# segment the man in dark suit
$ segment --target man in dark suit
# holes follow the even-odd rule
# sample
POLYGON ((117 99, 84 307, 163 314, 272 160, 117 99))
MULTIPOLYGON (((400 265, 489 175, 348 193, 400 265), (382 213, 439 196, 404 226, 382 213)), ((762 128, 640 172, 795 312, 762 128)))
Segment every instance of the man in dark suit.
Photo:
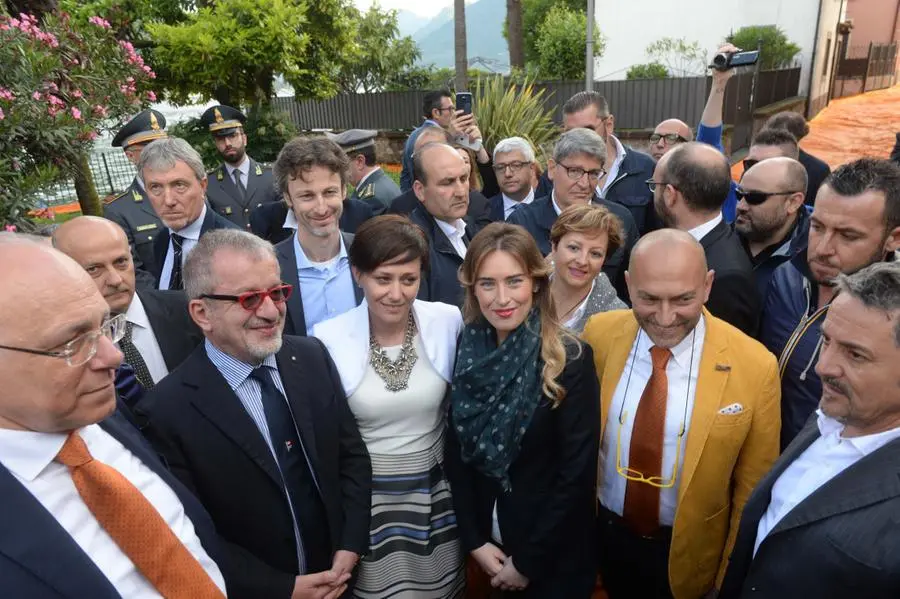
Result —
MULTIPOLYGON (((286 200, 272 203, 267 203, 254 209, 250 216, 250 227, 252 232, 273 244, 277 244, 293 235, 297 227, 296 218, 291 216, 286 200)), ((340 231, 353 234, 362 223, 375 215, 369 203, 356 199, 348 198, 343 201, 343 207, 339 222, 340 231)))
POLYGON ((188 595, 208 599, 224 599, 226 587, 220 570, 221 546, 208 515, 189 491, 171 475, 138 433, 117 414, 113 374, 123 355, 113 345, 123 334, 122 316, 109 318, 109 308, 88 274, 79 265, 53 248, 7 233, 0 240, 0 278, 8 282, 0 299, 0 454, 0 495, 4 499, 0 517, 0 587, 3 597, 113 598, 188 595))
POLYGON ((535 239, 544 256, 551 252, 550 231, 560 213, 571 205, 592 203, 604 206, 622 222, 624 234, 623 245, 605 260, 603 270, 614 285, 620 298, 628 298, 624 275, 631 250, 639 236, 637 225, 629 210, 620 204, 598 198, 595 190, 598 180, 605 174, 606 145, 601 137, 592 131, 584 128, 576 128, 563 134, 554 147, 553 158, 548 161, 547 173, 552 183, 551 193, 517 210, 509 216, 508 223, 524 226, 535 239))
POLYGON ((375 142, 378 132, 374 130, 351 129, 338 134, 326 133, 329 138, 340 146, 348 156, 349 162, 349 182, 355 187, 351 198, 365 202, 371 207, 375 215, 383 214, 390 205, 393 199, 401 194, 400 188, 386 172, 377 164, 375 142))
POLYGON ((151 143, 143 150, 138 168, 147 188, 150 201, 166 228, 154 239, 154 253, 156 270, 152 272, 158 289, 183 290, 183 261, 206 231, 222 228, 237 228, 234 224, 207 207, 206 194, 208 183, 201 157, 185 140, 178 138, 164 138, 151 143))
POLYGON ((119 345, 143 389, 150 389, 170 372, 180 365, 202 340, 202 334, 189 317, 186 297, 182 291, 135 290, 135 272, 124 232, 113 222, 98 217, 82 216, 63 223, 54 233, 52 239, 53 246, 79 263, 91 277, 106 301, 112 314, 124 314, 127 322, 126 334, 119 345))
POLYGON ((417 298, 428 301, 438 301, 458 306, 462 304, 463 294, 457 273, 465 257, 468 244, 480 228, 467 214, 469 199, 469 168, 454 148, 442 143, 431 143, 419 148, 413 156, 415 180, 413 184, 413 190, 421 204, 410 214, 410 219, 424 230, 429 242, 429 271, 423 274, 417 298))
POLYGON ((532 203, 535 198, 535 193, 532 187, 532 168, 535 161, 534 150, 528 141, 520 137, 509 137, 498 142, 494 149, 492 166, 501 192, 489 198, 490 208, 490 218, 492 222, 507 220, 512 213, 532 203))
POLYGON ((818 410, 755 489, 745 505, 735 546, 718 598, 722 599, 761 597, 768 599, 811 597, 818 599, 868 598, 887 599, 900 596, 900 528, 896 517, 900 506, 900 372, 896 367, 900 362, 900 264, 877 263, 849 276, 838 276, 840 292, 834 300, 822 326, 822 350, 815 368, 824 383, 818 410))
POLYGON ((279 201, 280 195, 275 188, 271 168, 257 162, 246 154, 247 136, 244 127, 247 117, 240 111, 229 106, 219 105, 208 108, 200 118, 201 123, 208 127, 217 149, 225 162, 209 173, 208 180, 207 197, 210 205, 215 212, 242 228, 250 229, 250 215, 255 208, 279 201))
MULTIPOLYGON (((482 193, 469 189, 468 193, 469 199, 467 214, 471 221, 480 229, 492 222, 491 216, 490 205, 487 199, 482 193)), ((417 151, 425 145, 431 143, 437 143, 450 144, 451 138, 445 130, 437 127, 424 127, 416 137, 413 150, 417 151)), ((410 189, 397 197, 393 200, 387 212, 408 216, 419 206, 419 200, 411 187, 410 189)))
POLYGON ((284 281, 294 286, 295 292, 288 300, 285 334, 304 336, 316 324, 339 315, 355 307, 362 301, 363 295, 352 275, 347 251, 353 236, 342 232, 339 226, 346 189, 347 157, 337 144, 326 138, 305 138, 297 137, 284 146, 275 164, 275 177, 284 198, 292 210, 287 214, 286 227, 297 229, 296 233, 278 244, 276 250, 284 281))
MULTIPOLYGON (((154 288, 154 279, 152 273, 157 271, 153 249, 153 241, 160 233, 164 226, 148 199, 142 178, 138 172, 129 186, 121 194, 104 203, 103 216, 117 223, 125 232, 133 253, 133 257, 138 276, 138 285, 144 288, 154 288)), ((127 158, 132 164, 137 165, 144 147, 152 141, 166 137, 166 119, 160 112, 148 109, 139 113, 121 128, 111 142, 112 147, 122 147, 127 158)))
POLYGON ((797 159, 805 167, 807 174, 807 184, 805 198, 807 205, 814 206, 819 187, 831 173, 829 165, 815 156, 808 153, 799 147, 799 143, 809 132, 809 125, 801 114, 789 111, 775 114, 766 121, 765 127, 788 130, 796 139, 798 144, 798 155, 797 159))
POLYGON ((665 226, 687 231, 704 247, 709 269, 715 273, 706 307, 713 315, 735 326, 751 336, 755 336, 760 309, 752 265, 737 235, 723 220, 722 207, 730 189, 730 168, 724 156, 715 147, 699 142, 687 142, 679 145, 662 156, 648 185, 654 190, 654 201, 657 213, 665 226))
POLYGON ((212 516, 217 531, 224 538, 225 576, 231 598, 340 597, 360 556, 368 550, 371 501, 371 465, 334 364, 321 342, 313 338, 281 336, 290 289, 284 285, 272 245, 247 232, 216 230, 201 239, 185 266, 185 280, 192 318, 203 331, 207 341, 141 401, 136 411, 149 421, 144 434, 180 480, 193 491, 212 516), (338 575, 327 595, 312 594, 322 573, 338 575))

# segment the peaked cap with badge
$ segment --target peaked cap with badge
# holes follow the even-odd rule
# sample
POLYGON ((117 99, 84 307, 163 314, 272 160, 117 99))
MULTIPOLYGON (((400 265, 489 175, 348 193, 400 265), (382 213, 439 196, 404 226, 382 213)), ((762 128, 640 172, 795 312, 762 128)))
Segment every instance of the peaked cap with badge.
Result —
MULTIPOLYGON (((399 187, 394 182, 380 167, 374 169, 361 180, 351 197, 365 202, 371 206, 376 215, 381 214, 387 210, 393 200, 401 194, 399 187)), ((356 153, 366 148, 372 148, 373 155, 375 151, 375 139, 378 134, 377 130, 351 129, 338 134, 327 132, 326 136, 337 144, 349 155, 356 153)))
MULTIPOLYGON (((138 286, 151 289, 155 286, 152 274, 156 268, 152 242, 164 227, 148 198, 142 183, 137 175, 122 193, 104 202, 104 217, 117 223, 125 232, 129 243, 132 248, 138 286)), ((126 150, 133 146, 145 144, 167 137, 165 116, 156 109, 146 109, 134 116, 118 131, 110 144, 114 147, 121 147, 126 150)))
MULTIPOLYGON (((235 165, 223 163, 208 173, 207 199, 214 210, 220 215, 246 230, 250 230, 250 213, 256 208, 266 203, 280 201, 281 193, 276 189, 271 167, 257 162, 247 155, 248 164, 245 171, 238 175, 240 181, 235 180, 235 165)), ((200 120, 202 124, 207 126, 213 137, 227 137, 238 131, 242 131, 247 118, 240 110, 224 105, 217 105, 209 108, 201 115, 200 120)))

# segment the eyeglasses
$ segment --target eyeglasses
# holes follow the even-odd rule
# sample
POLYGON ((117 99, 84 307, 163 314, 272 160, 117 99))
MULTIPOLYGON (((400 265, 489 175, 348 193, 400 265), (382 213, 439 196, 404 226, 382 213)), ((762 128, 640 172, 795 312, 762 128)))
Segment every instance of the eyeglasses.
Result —
POLYGON ((455 107, 452 105, 449 106, 440 108, 436 108, 433 110, 437 110, 440 113, 442 113, 449 110, 452 111, 455 107))
POLYGON ((683 448, 684 439, 686 430, 684 419, 681 424, 676 446, 676 453, 671 474, 667 479, 660 476, 652 476, 648 477, 644 474, 638 471, 622 465, 621 460, 622 447, 621 442, 621 436, 624 421, 627 419, 628 413, 624 412, 620 417, 617 432, 616 463, 616 472, 626 480, 645 483, 658 488, 670 488, 674 487, 677 477, 677 470, 683 448))
POLYGON ((645 181, 651 193, 655 193, 657 187, 661 185, 663 186, 667 185, 671 185, 671 183, 663 181, 656 181, 652 178, 645 181))
POLYGON ((681 135, 674 133, 664 134, 652 133, 649 139, 651 143, 658 143, 661 139, 665 140, 667 144, 674 144, 689 141, 681 135))
POLYGON ((751 159, 744 159, 742 162, 743 167, 744 171, 745 172, 755 165, 759 163, 760 162, 759 160, 751 159))
POLYGON ((120 314, 104 321, 98 330, 88 332, 78 336, 64 344, 60 350, 40 350, 0 345, 0 349, 64 359, 69 367, 78 367, 88 362, 96 355, 100 338, 105 337, 113 343, 119 342, 125 334, 126 326, 126 318, 124 314, 120 314))
POLYGON ((746 201, 748 205, 760 205, 767 201, 770 197, 782 195, 788 195, 799 192, 795 191, 777 192, 748 191, 740 187, 735 187, 735 195, 738 199, 738 201, 742 200, 746 201))
POLYGON ((498 163, 493 165, 493 170, 499 174, 503 174, 508 169, 514 174, 520 171, 525 167, 531 164, 530 162, 510 162, 512 163, 502 164, 498 163))
POLYGON ((607 173, 604 169, 586 170, 579 167, 569 167, 558 162, 557 165, 565 170, 569 179, 573 181, 579 181, 586 173, 588 177, 588 180, 595 183, 607 173))
POLYGON ((246 311, 254 312, 259 309, 264 302, 266 298, 270 298, 274 304, 279 304, 284 303, 292 294, 293 286, 288 284, 282 284, 266 290, 262 290, 250 291, 236 295, 204 294, 198 296, 202 299, 209 299, 236 302, 246 311))

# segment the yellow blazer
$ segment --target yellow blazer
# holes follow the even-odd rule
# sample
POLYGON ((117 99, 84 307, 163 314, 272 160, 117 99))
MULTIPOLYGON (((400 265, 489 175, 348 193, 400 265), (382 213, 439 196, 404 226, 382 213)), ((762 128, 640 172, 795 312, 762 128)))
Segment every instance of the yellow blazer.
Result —
MULTIPOLYGON (((698 599, 721 583, 736 536, 742 510, 751 491, 778 456, 780 424, 780 382, 775 358, 763 345, 703 309, 706 330, 699 370, 694 407, 685 444, 683 468, 677 480, 678 494, 669 561, 669 581, 674 599, 698 599), (744 410, 737 414, 720 414, 718 410, 739 402, 744 410)), ((601 398, 601 438, 605 431, 611 401, 638 331, 638 324, 630 309, 595 314, 587 323, 582 337, 593 348, 601 398)))

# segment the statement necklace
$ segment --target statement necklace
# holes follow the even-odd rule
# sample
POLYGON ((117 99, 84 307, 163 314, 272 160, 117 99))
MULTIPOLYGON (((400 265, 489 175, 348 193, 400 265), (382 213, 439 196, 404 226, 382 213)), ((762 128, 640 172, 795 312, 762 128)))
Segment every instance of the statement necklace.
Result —
POLYGON ((389 358, 382 347, 376 341, 374 336, 370 331, 370 363, 376 374, 385 382, 385 386, 388 391, 395 392, 407 389, 411 372, 418 358, 413 342, 416 332, 416 327, 413 315, 410 310, 405 336, 398 358, 394 362, 389 358))

